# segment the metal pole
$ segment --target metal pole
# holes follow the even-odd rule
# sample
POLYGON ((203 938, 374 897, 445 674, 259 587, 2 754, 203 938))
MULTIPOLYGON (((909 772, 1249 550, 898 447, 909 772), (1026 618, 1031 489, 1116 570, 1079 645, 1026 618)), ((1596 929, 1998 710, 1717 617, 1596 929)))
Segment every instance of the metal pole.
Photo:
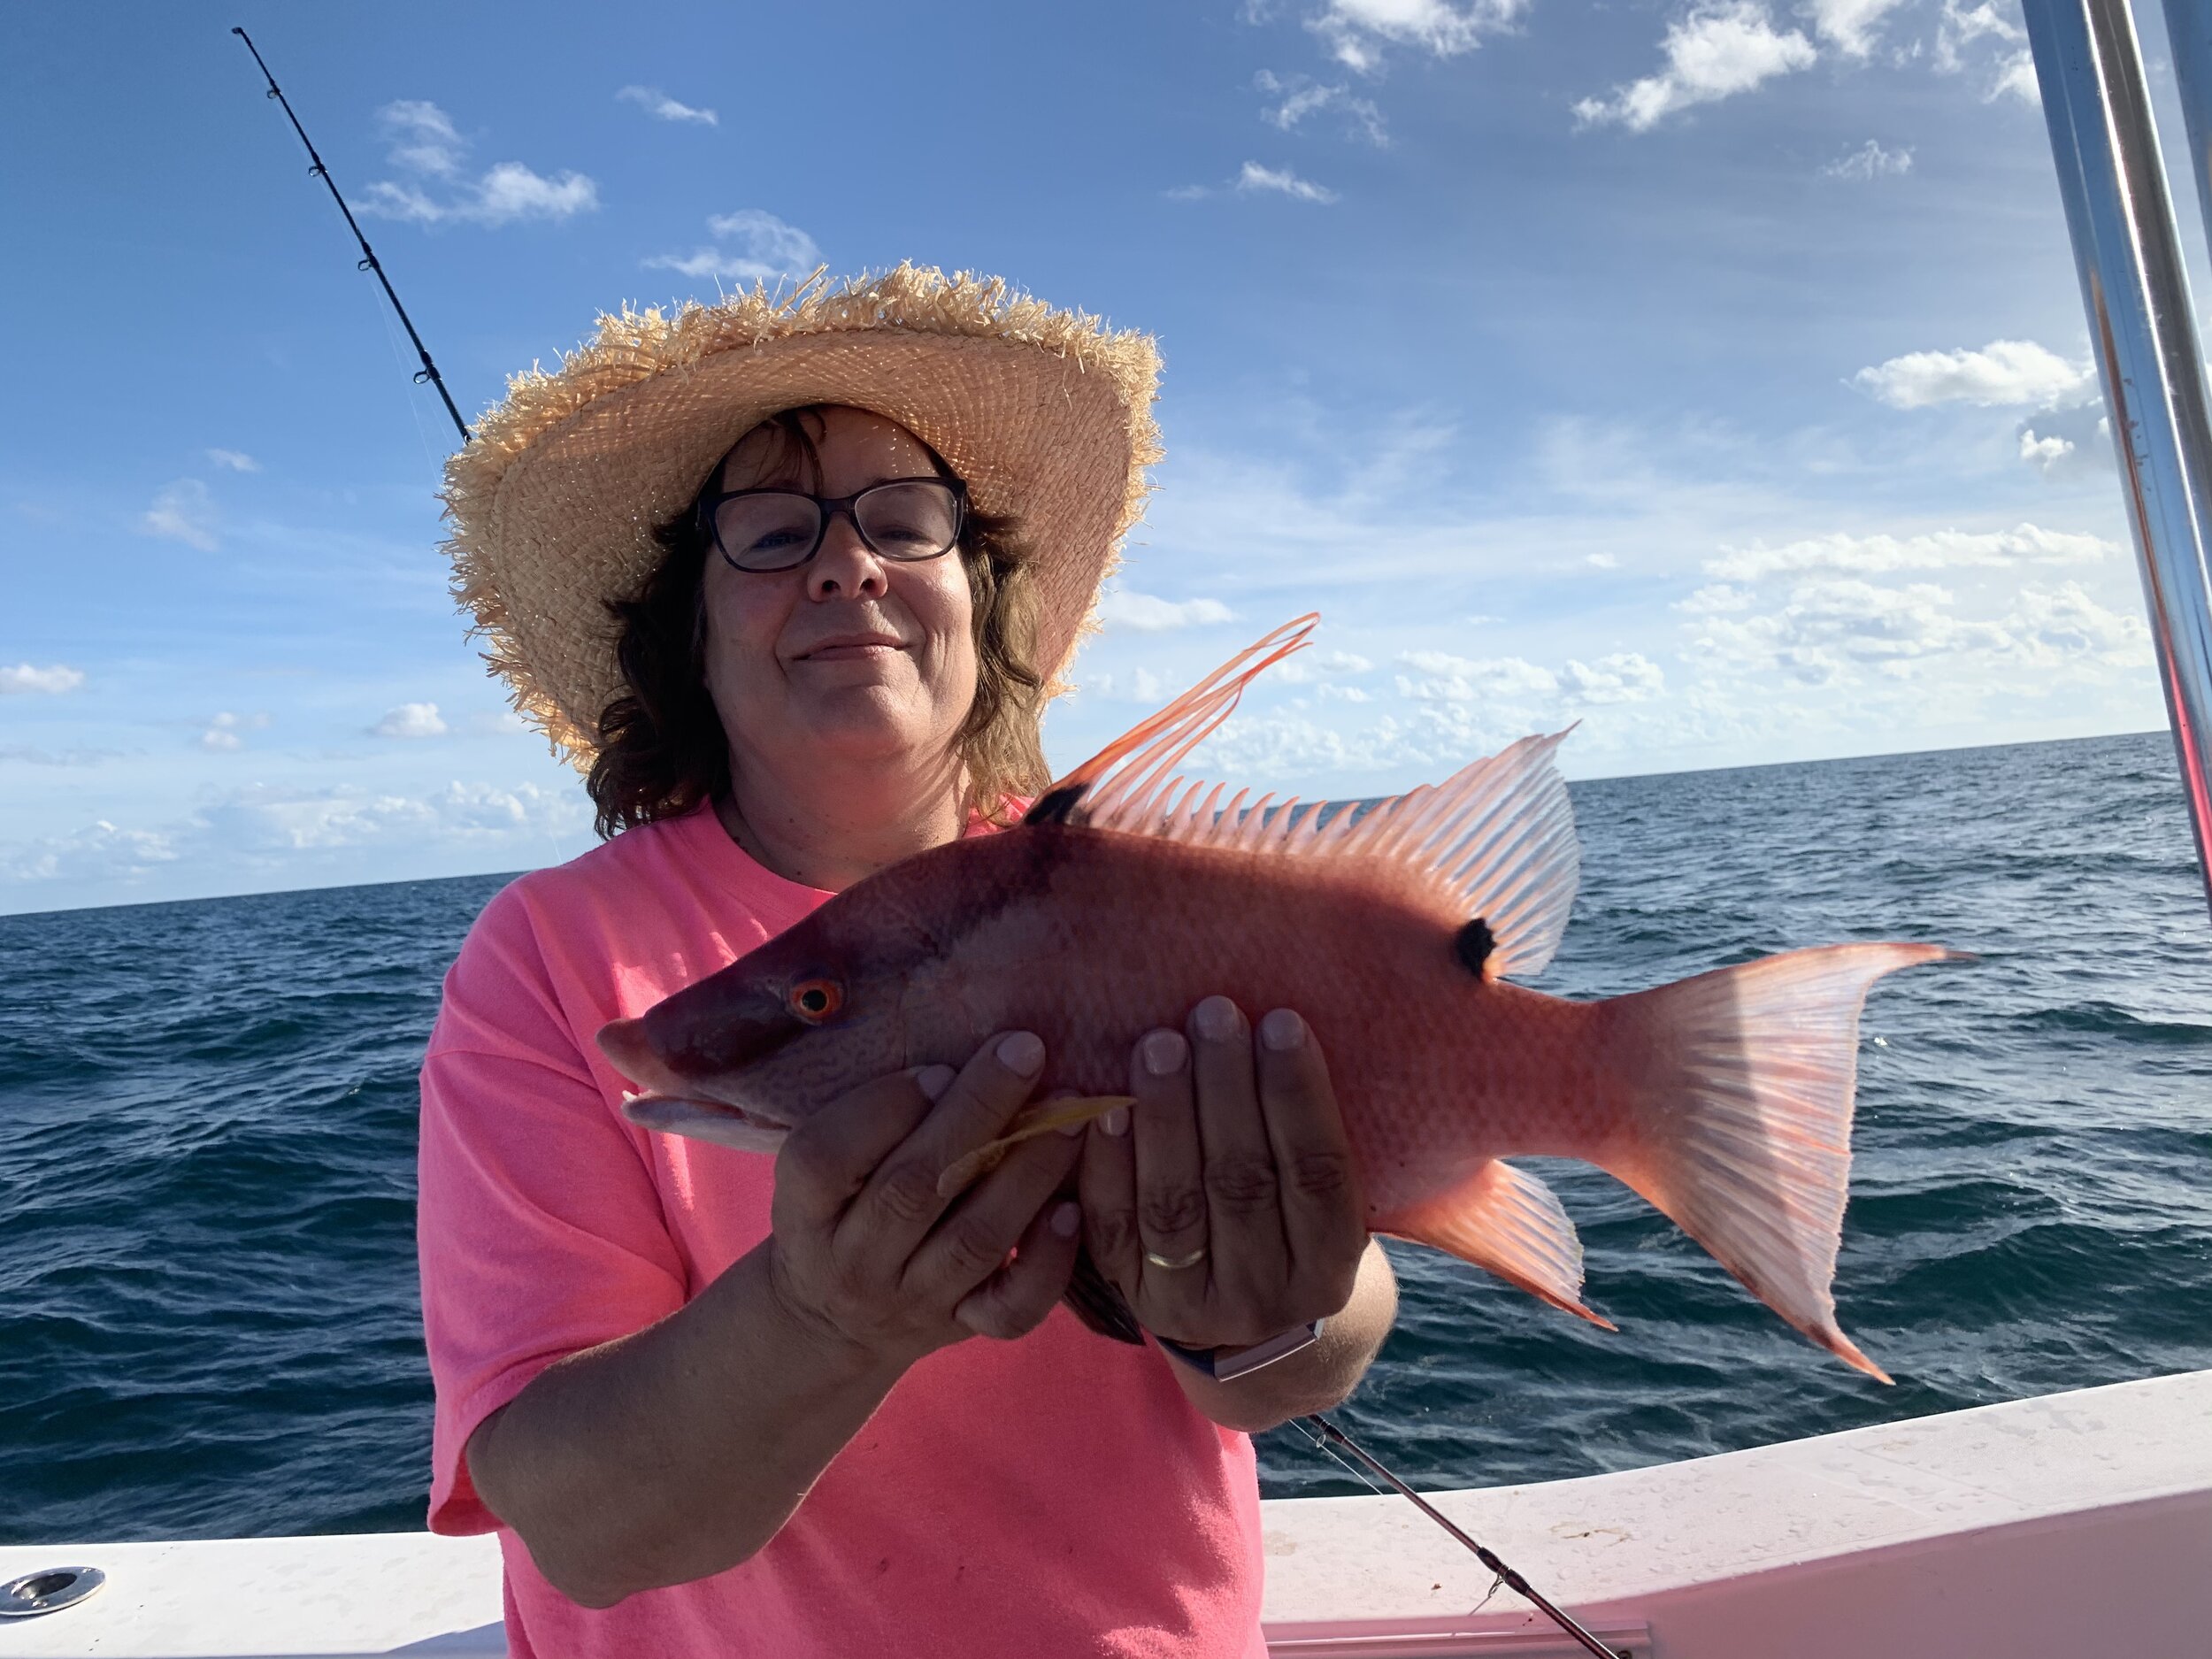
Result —
POLYGON ((2137 550, 2201 873, 2212 897, 2212 435, 2191 303, 2128 0, 2024 0, 2024 9, 2137 550))
POLYGON ((420 338, 384 270, 303 127, 245 30, 234 26, 232 30, 247 46, 268 83, 267 96, 279 102, 311 158, 311 173, 323 180, 363 253, 357 267, 375 275, 418 353, 422 367, 412 376, 417 383, 430 382, 439 394, 465 445, 472 441, 472 435, 428 351, 420 338))
POLYGON ((2212 6, 2200 0, 2165 0, 2164 9, 2170 50, 2183 111, 2190 171, 2196 184, 2204 232, 2212 240, 2212 6))

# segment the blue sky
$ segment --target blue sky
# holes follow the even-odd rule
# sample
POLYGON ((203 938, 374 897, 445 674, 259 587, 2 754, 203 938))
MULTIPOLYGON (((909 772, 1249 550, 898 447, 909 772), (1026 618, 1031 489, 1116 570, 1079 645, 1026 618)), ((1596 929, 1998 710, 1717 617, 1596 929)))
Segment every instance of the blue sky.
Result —
POLYGON ((1583 719, 1564 758, 1585 777, 2146 729, 2163 719, 2032 72, 2008 0, 1236 0, 820 8, 665 4, 626 25, 585 6, 261 4, 28 9, 0 66, 8 123, 0 266, 19 311, 0 443, 0 910, 518 869, 588 846, 588 809, 575 779, 506 717, 447 599, 434 488, 451 433, 230 25, 248 26, 356 207, 467 414, 497 399, 507 373, 558 357, 606 307, 705 298, 754 274, 917 262, 981 270, 1159 336, 1166 359, 1159 490, 1047 742, 1064 766, 1279 619, 1318 608, 1323 641, 1209 746, 1206 772, 1307 795, 1379 793, 1436 776, 1523 732, 1583 719))

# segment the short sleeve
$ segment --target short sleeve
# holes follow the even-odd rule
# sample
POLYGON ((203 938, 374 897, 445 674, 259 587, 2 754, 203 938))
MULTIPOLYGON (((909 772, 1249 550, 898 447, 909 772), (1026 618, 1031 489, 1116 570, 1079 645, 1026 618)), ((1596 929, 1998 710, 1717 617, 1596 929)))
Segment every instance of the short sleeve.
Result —
POLYGON ((470 1434, 557 1359, 634 1332, 683 1305, 687 1275, 641 1147, 595 1079, 524 897, 511 887, 485 910, 446 979, 443 1005, 422 1068, 418 1237, 426 1337, 436 1396, 429 1528, 440 1533, 481 1533, 499 1525, 475 1493, 463 1455, 470 1434))

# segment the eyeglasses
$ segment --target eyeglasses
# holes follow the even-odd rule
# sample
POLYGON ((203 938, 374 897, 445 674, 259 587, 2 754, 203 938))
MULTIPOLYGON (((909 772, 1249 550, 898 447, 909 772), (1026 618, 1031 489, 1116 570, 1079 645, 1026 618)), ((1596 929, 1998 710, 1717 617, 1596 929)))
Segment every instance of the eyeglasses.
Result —
POLYGON ((760 488, 702 495, 697 510, 723 557, 737 570, 758 573, 783 572, 808 564, 819 549, 832 518, 841 513, 850 519, 864 543, 880 557, 899 562, 919 562, 941 557, 956 546, 965 516, 964 488, 955 481, 935 478, 886 480, 844 498, 827 499, 788 489, 760 488))

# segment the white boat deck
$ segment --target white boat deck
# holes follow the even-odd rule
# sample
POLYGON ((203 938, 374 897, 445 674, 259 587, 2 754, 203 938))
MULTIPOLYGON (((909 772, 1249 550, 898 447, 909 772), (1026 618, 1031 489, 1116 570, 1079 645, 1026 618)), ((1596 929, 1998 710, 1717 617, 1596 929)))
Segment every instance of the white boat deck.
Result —
MULTIPOLYGON (((1643 1659, 2172 1659, 2212 1655, 2212 1371, 2016 1402, 1613 1475, 1438 1495, 1439 1507, 1611 1641, 1643 1659)), ((96 1565, 110 1582, 82 1604, 40 1618, 0 1622, 0 1659, 233 1659, 392 1653, 502 1655, 498 1555, 491 1540, 386 1534, 189 1542, 0 1547, 0 1581, 59 1565, 96 1565)), ((1508 1591, 1479 1610, 1490 1575, 1401 1498, 1358 1497, 1266 1503, 1266 1622, 1273 1652, 1310 1655, 1564 1655, 1578 1651, 1508 1591)))

